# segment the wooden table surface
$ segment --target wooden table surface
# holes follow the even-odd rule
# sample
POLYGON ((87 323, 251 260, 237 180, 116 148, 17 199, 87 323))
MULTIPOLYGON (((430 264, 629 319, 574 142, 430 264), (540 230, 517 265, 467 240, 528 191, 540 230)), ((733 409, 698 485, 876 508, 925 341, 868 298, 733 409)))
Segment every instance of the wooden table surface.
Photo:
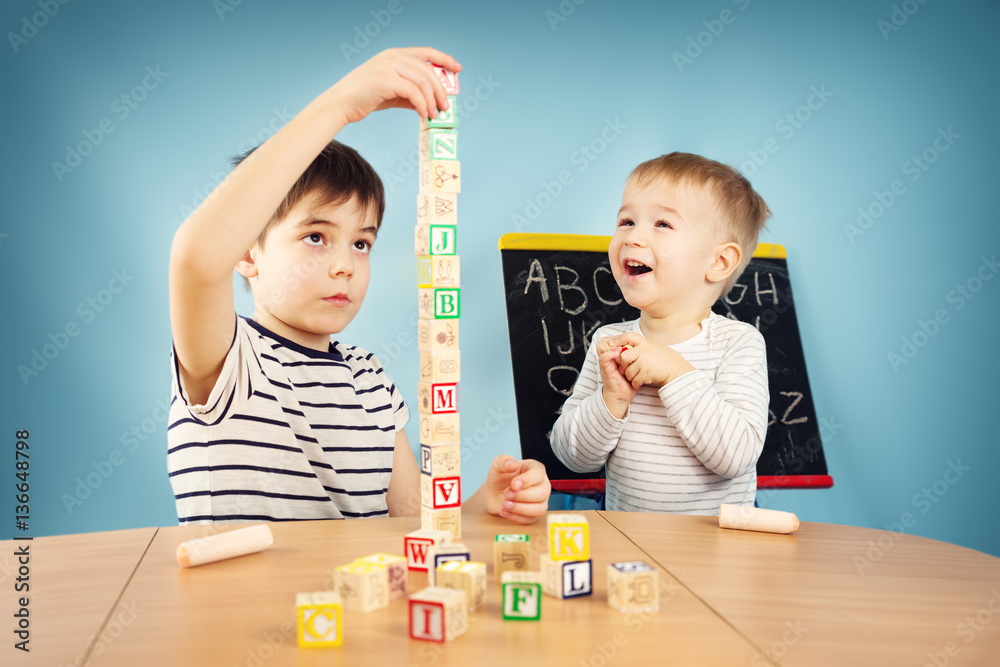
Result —
MULTIPOLYGON (((445 645, 409 640, 405 599, 368 614, 344 613, 344 646, 332 649, 298 649, 293 601, 297 592, 330 589, 335 566, 375 552, 402 553, 402 535, 419 527, 418 517, 271 524, 275 546, 261 553, 187 570, 178 567, 174 554, 178 543, 239 526, 154 528, 35 539, 32 543, 32 653, 27 657, 7 642, 0 656, 14 655, 14 664, 58 666, 81 665, 209 665, 258 667, 284 665, 560 665, 600 667, 618 665, 1000 665, 1000 559, 953 545, 910 536, 887 542, 887 532, 807 522, 792 536, 720 530, 716 518, 588 511, 595 576, 593 596, 563 601, 544 596, 540 623, 502 621, 499 587, 492 575, 492 537, 499 532, 528 532, 536 551, 545 548, 544 521, 523 530, 497 517, 463 515, 463 540, 474 558, 491 565, 486 608, 472 613, 468 633, 445 645), (623 615, 606 604, 606 563, 641 559, 661 568, 660 612, 623 615), (890 548, 869 551, 880 540, 890 548)), ((410 592, 426 586, 426 574, 409 574, 410 592)), ((5 618, 13 608, 10 593, 3 595, 5 618)), ((12 552, 15 542, 2 542, 3 553, 12 552)))

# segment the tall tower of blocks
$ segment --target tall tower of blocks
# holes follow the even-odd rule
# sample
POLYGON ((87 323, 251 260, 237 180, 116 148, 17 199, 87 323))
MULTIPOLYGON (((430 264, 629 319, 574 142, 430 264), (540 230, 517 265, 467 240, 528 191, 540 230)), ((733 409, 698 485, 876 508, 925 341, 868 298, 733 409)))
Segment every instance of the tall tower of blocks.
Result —
POLYGON ((433 119, 421 119, 419 147, 420 175, 415 236, 415 252, 417 257, 418 309, 418 345, 420 356, 420 381, 418 387, 421 483, 421 529, 445 530, 456 540, 461 537, 461 511, 459 393, 460 372, 459 319, 461 311, 460 268, 458 248, 457 201, 461 181, 455 108, 459 89, 457 73, 433 66, 448 93, 449 107, 433 119))

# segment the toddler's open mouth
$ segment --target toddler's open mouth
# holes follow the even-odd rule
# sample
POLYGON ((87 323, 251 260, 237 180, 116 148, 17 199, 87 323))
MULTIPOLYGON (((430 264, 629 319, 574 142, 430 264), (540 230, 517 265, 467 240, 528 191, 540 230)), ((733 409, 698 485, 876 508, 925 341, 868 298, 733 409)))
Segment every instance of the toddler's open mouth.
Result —
POLYGON ((635 260, 625 260, 625 268, 626 274, 633 277, 647 273, 651 271, 651 268, 635 260))

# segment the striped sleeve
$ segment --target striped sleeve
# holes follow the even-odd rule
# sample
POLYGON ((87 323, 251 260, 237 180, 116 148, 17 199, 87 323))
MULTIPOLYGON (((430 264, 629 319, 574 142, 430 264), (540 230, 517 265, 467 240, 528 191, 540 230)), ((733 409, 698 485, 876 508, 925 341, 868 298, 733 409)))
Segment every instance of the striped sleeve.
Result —
POLYGON ((183 381, 175 348, 172 353, 173 394, 179 398, 185 409, 185 416, 170 425, 170 427, 189 421, 204 425, 216 425, 224 419, 232 406, 238 385, 245 381, 239 371, 245 361, 241 344, 247 342, 241 339, 237 322, 234 317, 234 328, 233 339, 218 377, 206 401, 202 404, 192 404, 183 381))
POLYGON ((754 469, 763 447, 767 424, 769 398, 764 339, 757 330, 748 328, 745 333, 732 343, 724 354, 714 375, 708 370, 691 371, 660 388, 659 395, 669 420, 675 427, 679 436, 691 451, 706 468, 725 478, 735 478, 754 469))
POLYGON ((603 399, 597 364, 596 335, 587 352, 583 366, 572 393, 564 405, 561 413, 553 427, 550 438, 552 448, 557 457, 566 467, 575 472, 593 472, 601 469, 617 445, 628 418, 618 419, 611 414, 603 399))

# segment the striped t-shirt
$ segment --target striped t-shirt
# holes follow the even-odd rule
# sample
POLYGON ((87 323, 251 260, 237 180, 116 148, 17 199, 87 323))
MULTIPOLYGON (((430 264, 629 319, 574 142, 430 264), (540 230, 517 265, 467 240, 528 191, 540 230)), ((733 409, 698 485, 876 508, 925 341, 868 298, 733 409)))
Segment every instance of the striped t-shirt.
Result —
POLYGON ((769 397, 764 339, 754 327, 713 313, 701 323, 701 331, 689 340, 670 346, 696 368, 660 388, 644 385, 633 399, 623 420, 613 418, 603 400, 595 347, 598 340, 630 331, 641 333, 638 320, 601 327, 595 333, 576 384, 550 434, 554 454, 570 469, 579 472, 593 472, 606 465, 606 507, 612 510, 716 515, 722 502, 753 506, 756 489, 756 463, 762 450, 767 426, 769 397))
POLYGON ((235 336, 217 381, 204 405, 190 405, 174 358, 167 463, 180 523, 299 520, 387 515, 386 495, 391 473, 396 432, 404 427, 410 415, 401 395, 372 353, 333 341, 327 352, 313 350, 271 332, 252 320, 237 316, 235 336))

